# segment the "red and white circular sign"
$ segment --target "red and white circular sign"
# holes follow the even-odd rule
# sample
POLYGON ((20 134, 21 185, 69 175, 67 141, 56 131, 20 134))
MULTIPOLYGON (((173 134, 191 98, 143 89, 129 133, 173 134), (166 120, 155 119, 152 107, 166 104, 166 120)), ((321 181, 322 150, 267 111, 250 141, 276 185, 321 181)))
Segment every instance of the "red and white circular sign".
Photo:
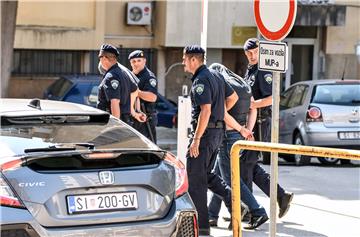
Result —
POLYGON ((270 41, 280 41, 288 35, 292 28, 295 21, 297 8, 297 0, 254 0, 254 11, 256 23, 260 32, 264 38, 270 41))

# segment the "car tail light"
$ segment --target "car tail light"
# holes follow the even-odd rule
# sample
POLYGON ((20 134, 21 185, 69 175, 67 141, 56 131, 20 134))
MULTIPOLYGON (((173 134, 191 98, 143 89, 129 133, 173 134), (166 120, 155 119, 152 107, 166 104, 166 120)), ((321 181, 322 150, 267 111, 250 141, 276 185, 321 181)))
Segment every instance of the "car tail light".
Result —
POLYGON ((322 114, 320 108, 313 106, 315 107, 309 107, 308 112, 307 110, 307 114, 306 121, 309 122, 319 122, 323 121, 322 114))
POLYGON ((177 128, 177 115, 178 114, 174 115, 172 119, 172 123, 175 128, 177 128))
POLYGON ((164 160, 170 164, 171 165, 175 167, 176 181, 175 189, 176 191, 176 197, 178 197, 187 192, 188 188, 188 179, 186 169, 183 163, 179 160, 172 154, 168 152, 167 152, 164 160))
POLYGON ((6 162, 0 165, 0 170, 3 171, 11 170, 17 168, 21 166, 22 162, 22 160, 20 159, 16 159, 18 160, 14 160, 7 162, 6 162))
POLYGON ((7 206, 19 208, 25 208, 18 198, 7 183, 3 177, 0 177, 0 205, 3 206, 7 206))

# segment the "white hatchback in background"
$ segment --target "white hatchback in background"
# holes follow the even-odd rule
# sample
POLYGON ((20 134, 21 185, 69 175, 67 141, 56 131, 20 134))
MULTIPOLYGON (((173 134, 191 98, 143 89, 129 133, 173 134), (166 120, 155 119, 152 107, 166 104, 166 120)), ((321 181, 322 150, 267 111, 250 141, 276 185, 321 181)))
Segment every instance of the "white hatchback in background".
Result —
MULTIPOLYGON (((315 80, 313 81, 304 81, 294 84, 281 94, 280 107, 279 138, 280 143, 339 148, 352 149, 360 150, 360 80, 315 80)), ((302 165, 309 164, 311 157, 299 155, 284 156, 285 161, 296 162, 297 165, 302 165)), ((336 164, 340 159, 326 158, 322 158, 318 157, 319 161, 324 164, 336 164)), ((350 160, 340 160, 344 163, 348 163, 350 160)))

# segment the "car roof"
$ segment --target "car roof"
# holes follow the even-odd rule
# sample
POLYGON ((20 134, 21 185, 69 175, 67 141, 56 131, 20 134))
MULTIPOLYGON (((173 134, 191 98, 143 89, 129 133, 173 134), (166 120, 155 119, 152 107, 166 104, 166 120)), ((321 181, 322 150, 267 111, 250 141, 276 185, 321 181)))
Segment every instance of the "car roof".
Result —
POLYGON ((69 80, 73 82, 92 81, 92 82, 94 81, 98 81, 102 78, 101 77, 100 75, 96 75, 93 74, 89 75, 64 75, 60 77, 68 80, 69 80))
POLYGON ((72 103, 59 101, 48 100, 32 99, 22 99, 4 98, 0 98, 0 116, 26 116, 33 115, 37 116, 42 115, 54 115, 63 114, 90 115, 96 115, 107 114, 106 112, 96 109, 92 107, 79 104, 72 103), (30 106, 31 100, 34 103, 39 103, 41 109, 35 108, 30 106))
POLYGON ((337 79, 323 79, 319 80, 315 80, 301 81, 296 83, 290 86, 301 84, 315 85, 326 84, 341 84, 356 83, 360 83, 360 80, 352 79, 343 79, 345 80, 337 79))

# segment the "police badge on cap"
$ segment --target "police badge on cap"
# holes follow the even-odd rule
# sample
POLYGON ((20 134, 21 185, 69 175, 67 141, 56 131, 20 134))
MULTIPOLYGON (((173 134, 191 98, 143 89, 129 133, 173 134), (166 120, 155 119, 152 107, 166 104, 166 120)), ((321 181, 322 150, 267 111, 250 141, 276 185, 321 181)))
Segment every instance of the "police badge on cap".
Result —
POLYGON ((256 38, 251 38, 247 40, 244 45, 244 50, 246 51, 257 48, 259 45, 259 40, 256 38))

